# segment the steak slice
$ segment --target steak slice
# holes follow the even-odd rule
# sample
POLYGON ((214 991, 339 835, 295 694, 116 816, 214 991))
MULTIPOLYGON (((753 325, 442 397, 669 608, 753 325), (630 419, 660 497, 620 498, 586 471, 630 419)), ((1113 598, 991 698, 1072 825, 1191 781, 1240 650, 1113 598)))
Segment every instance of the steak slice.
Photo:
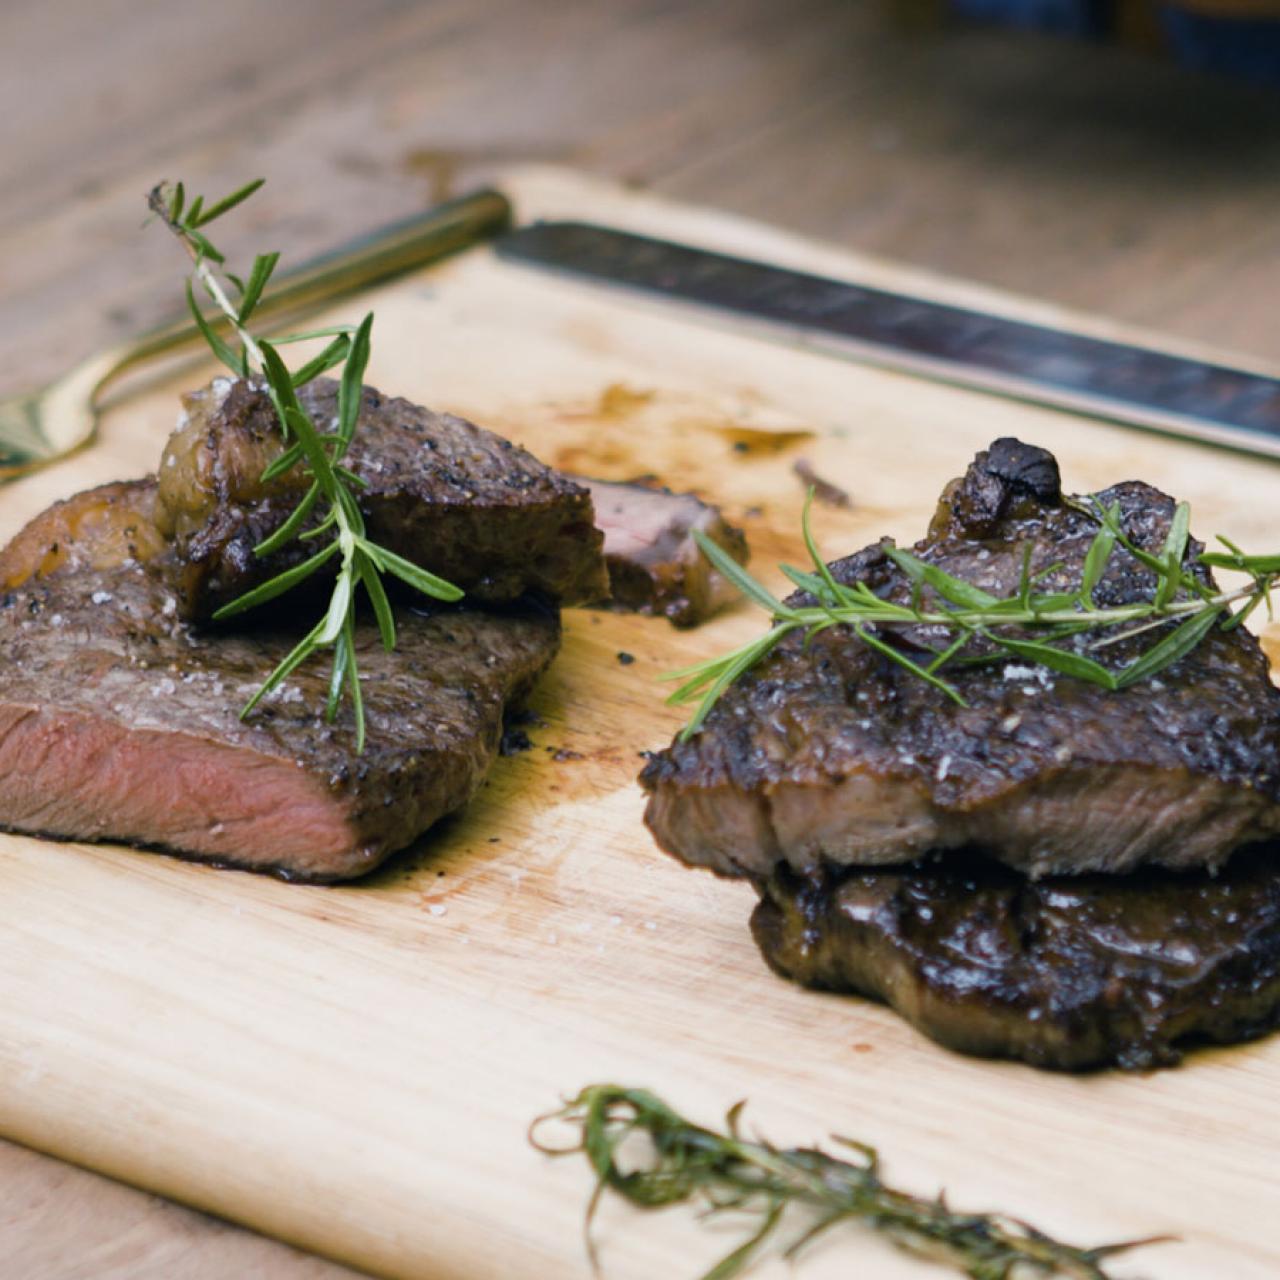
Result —
MULTIPOLYGON (((767 876, 778 861, 808 875, 824 862, 861 865, 905 863, 926 852, 976 845, 1031 875, 1127 870, 1147 863, 1179 868, 1220 865, 1236 847, 1280 831, 1280 698, 1257 640, 1243 629, 1212 631, 1197 648, 1156 677, 1115 692, 1016 661, 947 669, 967 704, 963 707, 839 627, 820 633, 808 646, 794 633, 723 696, 697 735, 656 755, 641 777, 651 796, 645 817, 660 846, 687 862, 731 875, 767 876)), ((978 456, 965 477, 949 486, 917 555, 1002 597, 1016 592, 1025 547, 1046 591, 1074 589, 1097 527, 1093 517, 1063 502, 1051 454, 1003 439, 978 456)), ((1145 484, 1129 481, 1097 495, 1104 504, 1118 504, 1125 533, 1140 547, 1159 554, 1175 507, 1171 499, 1145 484)), ((907 601, 911 585, 879 545, 830 566, 842 583, 865 582, 881 596, 907 601)), ((1105 606, 1152 599, 1156 577, 1119 547, 1094 597, 1105 606)), ((919 629, 883 635, 923 662, 941 638, 919 629)), ((1127 661, 1153 634, 1096 653, 1111 665, 1127 661)), ((1202 549, 1193 542, 1186 553, 1189 565, 1202 549)))
POLYGON ((1149 869, 1124 877, 1093 875, 1031 880, 975 854, 929 865, 881 870, 839 869, 803 878, 781 867, 764 885, 750 924, 767 962, 781 975, 822 990, 853 992, 883 1001, 934 1040, 963 1053, 1021 1059, 1040 1068, 1078 1070, 1108 1066, 1141 1069, 1177 1063, 1189 1041, 1239 1042, 1280 1025, 1280 846, 1272 844, 1237 853, 1217 876, 1204 871, 1181 874, 1149 869))
POLYGON ((610 606, 616 609, 666 617, 677 627, 695 627, 737 597, 737 592, 705 559, 692 536, 695 530, 719 545, 741 564, 748 561, 748 547, 742 531, 727 523, 718 509, 687 493, 681 494, 639 483, 618 483, 575 477, 591 491, 597 526, 604 532, 604 552, 611 585, 610 606))
MULTIPOLYGON (((502 603, 531 591, 540 591, 567 605, 607 596, 608 582, 588 489, 546 466, 514 444, 457 417, 437 413, 366 387, 356 433, 344 463, 365 483, 358 496, 371 539, 460 586, 474 602, 502 603)), ((296 542, 268 559, 256 558, 252 549, 293 513, 310 482, 299 466, 264 485, 260 476, 285 447, 274 410, 261 383, 223 377, 184 397, 185 419, 167 444, 161 463, 156 515, 159 528, 193 570, 182 604, 184 615, 199 619, 314 551, 314 546, 296 542)), ((300 389, 300 400, 322 433, 336 420, 338 383, 319 378, 300 389)))
POLYGON ((335 726, 323 720, 329 666, 322 656, 303 665, 243 723, 237 715, 244 702, 298 639, 285 631, 202 635, 180 621, 174 591, 139 565, 56 575, 0 594, 0 828, 61 839, 122 841, 301 880, 333 881, 362 875, 472 797, 497 753, 504 707, 525 694, 559 647, 559 619, 552 610, 497 615, 462 609, 426 615, 400 610, 398 649, 385 653, 372 626, 360 627, 357 642, 368 728, 365 754, 354 756, 351 711, 344 707, 335 726))

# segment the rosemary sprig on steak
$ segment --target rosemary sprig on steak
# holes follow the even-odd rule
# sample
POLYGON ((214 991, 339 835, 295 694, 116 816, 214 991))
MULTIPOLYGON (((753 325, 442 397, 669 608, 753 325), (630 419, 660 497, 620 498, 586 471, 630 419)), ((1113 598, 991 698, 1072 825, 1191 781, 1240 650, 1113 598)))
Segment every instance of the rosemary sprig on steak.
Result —
POLYGON ((790 1260, 815 1239, 843 1223, 857 1220, 888 1236, 897 1246, 951 1265, 976 1280, 1011 1280, 1015 1276, 1065 1277, 1074 1280, 1107 1280, 1106 1259, 1155 1239, 1083 1248, 1061 1243, 1026 1224, 1002 1214, 957 1212, 940 1196, 931 1200, 895 1189, 882 1182, 877 1152, 870 1146, 843 1138, 832 1139, 856 1154, 856 1160, 841 1160, 817 1148, 779 1148, 762 1139, 748 1140, 741 1133, 742 1102, 729 1109, 724 1133, 694 1125, 648 1090, 603 1084, 587 1086, 561 1109, 535 1122, 532 1141, 548 1155, 586 1154, 599 1180, 587 1210, 588 1251, 598 1274, 600 1261, 589 1229, 604 1190, 613 1190, 638 1207, 651 1208, 692 1201, 702 1203, 706 1217, 732 1212, 754 1215, 758 1223, 748 1238, 701 1278, 705 1280, 728 1280, 742 1273, 780 1226, 789 1205, 808 1210, 807 1227, 786 1246, 785 1255, 790 1260), (578 1126, 581 1138, 570 1147, 550 1147, 538 1139, 536 1130, 551 1120, 578 1126), (639 1164, 630 1145, 624 1168, 620 1149, 638 1134, 650 1139, 649 1161, 639 1164))
POLYGON ((225 605, 213 615, 219 621, 259 606, 294 588, 337 557, 341 563, 326 612, 260 686, 242 710, 242 718, 318 649, 332 649, 334 655, 325 715, 332 722, 344 693, 351 699, 356 725, 356 751, 364 751, 365 717, 356 657, 355 624, 359 590, 362 586, 371 603, 386 650, 395 648, 397 630, 382 578, 389 573, 431 598, 456 602, 464 593, 456 586, 369 540, 355 492, 364 482, 341 464, 357 426, 365 367, 369 359, 373 313, 367 314, 358 326, 341 326, 269 340, 252 335, 247 327, 279 260, 279 253, 257 254, 247 280, 226 270, 224 255, 212 245, 203 228, 251 196, 263 184, 260 178, 206 208, 202 196, 187 203, 183 184, 157 186, 149 195, 149 207, 182 242, 194 264, 185 288, 188 306, 213 353, 240 379, 261 378, 290 447, 263 472, 264 483, 298 466, 312 479, 299 504, 282 526, 254 548, 255 556, 266 557, 292 541, 324 541, 313 555, 225 605), (335 420, 322 431, 311 420, 297 394, 298 388, 342 364, 335 420), (277 349, 285 344, 323 337, 331 340, 316 356, 291 373, 277 349), (193 280, 225 316, 238 347, 228 342, 206 318, 196 300, 193 280))
POLYGON ((848 626, 860 641, 965 706, 964 696, 944 675, 949 667, 1014 658, 1115 691, 1155 676, 1194 649, 1216 625, 1226 630, 1240 625, 1263 602, 1271 609, 1270 594, 1280 578, 1280 555, 1249 556, 1223 537, 1224 552, 1203 553, 1187 563, 1190 511, 1187 502, 1178 504, 1159 555, 1140 548, 1122 530, 1119 506, 1067 500, 1098 523, 1074 589, 1046 591, 1039 587, 1061 564, 1030 573, 1032 545, 1028 540, 1017 590, 1006 598, 997 596, 905 550, 885 545, 885 553, 913 585, 909 600, 885 599, 863 582, 838 583, 820 553, 810 528, 811 489, 801 523, 813 572, 780 566, 802 594, 784 603, 714 543, 694 533, 705 556, 726 579, 770 614, 774 624, 768 631, 731 652, 662 677, 686 681, 668 700, 673 705, 700 704, 681 740, 695 733, 724 691, 793 632, 802 631, 807 639, 833 626, 848 626), (1155 576, 1150 599, 1106 607, 1095 603, 1094 594, 1118 545, 1155 576), (1151 644, 1120 666, 1105 666, 1094 654, 1149 632, 1161 632, 1151 644), (1223 592, 1193 573, 1193 565, 1235 570, 1249 577, 1247 585, 1223 592), (894 638, 909 627, 921 660, 912 659, 894 638))

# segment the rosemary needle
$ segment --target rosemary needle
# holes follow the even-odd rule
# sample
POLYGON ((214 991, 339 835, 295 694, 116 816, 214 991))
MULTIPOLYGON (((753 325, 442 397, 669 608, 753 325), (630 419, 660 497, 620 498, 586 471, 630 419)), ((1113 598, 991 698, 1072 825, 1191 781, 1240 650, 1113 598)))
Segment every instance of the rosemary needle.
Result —
POLYGON ((1280 555, 1249 556, 1221 537, 1225 551, 1199 554, 1199 565, 1236 570, 1250 578, 1247 585, 1226 592, 1207 587, 1185 562, 1191 517, 1188 503, 1178 503, 1159 555, 1138 547, 1122 530, 1119 505, 1073 503, 1099 525, 1085 557, 1078 586, 1072 591, 1045 592, 1037 588, 1046 571, 1032 576, 1028 544, 1016 592, 1000 598, 901 549, 889 547, 886 553, 914 588, 906 605, 878 596, 863 582, 837 582, 815 543, 810 526, 811 488, 803 511, 802 530, 812 572, 781 566, 792 583, 813 597, 813 605, 780 601, 717 545, 695 531, 693 536, 714 569, 772 616, 773 628, 733 651, 662 677, 684 682, 668 700, 673 705, 699 703, 681 737, 684 741, 697 731, 724 692, 792 632, 802 631, 807 639, 832 626, 844 625, 862 642, 964 706, 962 692, 945 677, 948 668, 975 660, 964 651, 980 639, 996 651, 1114 691, 1154 676, 1193 650, 1212 629, 1238 627, 1261 603, 1271 607, 1271 593, 1280 578, 1280 555), (1093 596, 1118 545, 1156 576, 1152 599, 1111 607, 1098 606, 1093 596), (895 627, 926 626, 940 630, 947 640, 926 665, 914 661, 890 640, 895 627), (1126 664, 1115 669, 1104 665, 1092 654, 1160 627, 1165 634, 1126 664), (933 595, 930 608, 921 603, 926 589, 933 595))
POLYGON ((246 279, 233 274, 203 228, 247 199, 264 183, 259 178, 208 207, 199 195, 188 203, 183 182, 159 185, 148 194, 149 207, 183 243, 194 265, 186 286, 187 304, 212 352, 240 378, 261 377, 290 447, 263 472, 264 483, 297 466, 312 478, 304 498, 283 525, 254 549, 259 558, 271 555, 298 538, 314 541, 332 535, 315 553, 218 610, 214 619, 223 620, 269 602, 337 560, 337 576, 326 612, 260 686, 240 712, 247 718, 259 702, 318 650, 332 650, 332 674, 324 714, 332 723, 344 694, 351 699, 355 724, 357 754, 364 750, 366 727, 355 641, 355 621, 361 587, 370 601, 385 649, 395 648, 395 623, 382 578, 389 573, 425 595, 447 602, 462 598, 461 589, 369 540, 354 490, 361 482, 341 466, 357 427, 365 371, 370 352, 373 314, 366 315, 360 324, 269 341, 253 335, 247 327, 279 260, 279 253, 258 254, 246 279), (330 433, 320 434, 296 393, 300 387, 339 365, 344 365, 339 384, 336 425, 330 433), (298 369, 290 372, 278 350, 286 343, 321 336, 332 338, 322 351, 298 369), (231 333, 230 343, 206 317, 195 299, 196 283, 221 312, 231 333))

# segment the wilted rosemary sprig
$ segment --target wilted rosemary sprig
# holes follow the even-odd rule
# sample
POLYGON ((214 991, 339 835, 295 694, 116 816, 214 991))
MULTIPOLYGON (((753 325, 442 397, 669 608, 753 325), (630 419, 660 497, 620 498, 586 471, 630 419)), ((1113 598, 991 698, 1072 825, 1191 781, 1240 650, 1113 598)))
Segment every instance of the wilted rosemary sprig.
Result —
POLYGON ((857 1155, 854 1161, 839 1159, 817 1148, 777 1148, 763 1139, 747 1140, 741 1133, 742 1101, 728 1111, 724 1133, 693 1125, 650 1091, 600 1084, 588 1086, 562 1108, 536 1120, 530 1134, 535 1147, 551 1155, 586 1154, 598 1179, 586 1215, 587 1247, 594 1270, 600 1272, 598 1253, 591 1234, 592 1220, 604 1191, 613 1190, 638 1207, 651 1208, 692 1201, 701 1203, 706 1217, 733 1212, 755 1216, 757 1224, 746 1241, 704 1274, 701 1280, 727 1280, 741 1274, 779 1227, 789 1205, 808 1211, 806 1228, 788 1244, 783 1255, 792 1260, 807 1244, 844 1222, 859 1221, 886 1235, 901 1248, 951 1265, 976 1280, 1006 1280, 1033 1276, 1093 1280, 1109 1280, 1104 1261, 1122 1251, 1157 1242, 1156 1238, 1084 1248, 1063 1244, 1009 1215, 952 1211, 942 1194, 931 1200, 894 1189, 882 1182, 876 1149, 845 1138, 832 1139, 857 1155), (579 1140, 569 1147, 550 1146, 538 1139, 539 1128, 552 1121, 565 1121, 581 1130, 579 1140), (648 1161, 624 1169, 619 1159, 622 1146, 639 1133, 651 1141, 648 1161))
POLYGON ((207 208, 199 195, 188 204, 183 183, 159 185, 148 194, 149 207, 182 242, 194 263, 186 287, 187 303, 200 330, 215 355, 239 378, 261 376, 289 446, 262 474, 264 484, 299 466, 312 480, 297 508, 276 531, 255 548, 256 556, 267 557, 292 542, 331 538, 318 552, 217 610, 217 621, 243 613, 289 591, 337 557, 341 562, 326 613, 266 679, 241 711, 242 718, 318 649, 331 648, 334 656, 325 716, 332 723, 345 690, 351 699, 356 727, 356 751, 364 751, 365 717, 356 656, 355 622, 360 586, 371 602, 385 649, 395 648, 395 623, 382 578, 388 572, 431 598, 454 602, 464 594, 459 588, 368 539, 355 493, 365 482, 341 465, 357 427, 364 373, 369 357, 373 313, 367 314, 359 326, 340 326, 268 340, 253 336, 247 327, 280 258, 278 252, 257 255, 246 280, 226 270, 224 255, 209 241, 204 228, 256 192, 265 180, 257 179, 207 208), (339 385, 337 421, 333 431, 319 432, 297 397, 297 389, 338 365, 344 365, 339 385), (277 350, 285 344, 323 337, 332 339, 318 355, 291 373, 277 350), (229 324, 233 340, 230 344, 201 311, 192 283, 197 282, 229 324), (314 513, 321 517, 313 527, 306 527, 314 513))
POLYGON ((911 601, 904 605, 879 597, 863 581, 848 585, 837 582, 815 544, 810 525, 811 489, 803 511, 802 530, 813 573, 781 565, 790 580, 815 598, 815 605, 793 606, 778 599, 717 545, 695 531, 693 536, 712 565, 748 597, 771 614, 775 626, 732 652, 663 676, 686 681, 667 701, 676 705, 699 701, 698 709, 681 736, 683 741, 697 730, 724 691, 793 632, 802 631, 807 641, 833 626, 848 626, 858 639, 964 706, 963 694, 942 675, 947 668, 992 660, 993 654, 974 655, 973 641, 990 641, 997 657, 1012 656, 1115 691, 1152 677, 1194 649, 1215 625, 1225 630, 1240 625, 1264 600, 1271 609, 1270 594, 1280 576, 1280 555, 1250 556, 1222 537, 1226 551, 1199 555, 1197 563, 1245 572, 1251 583, 1229 592, 1207 588, 1183 562, 1189 539, 1189 504, 1178 503, 1159 555, 1137 547, 1121 528, 1119 504, 1072 503, 1099 523, 1085 559, 1079 585, 1072 591, 1044 592, 1036 587, 1062 564, 1053 564, 1033 575, 1030 570, 1031 544, 1027 542, 1017 592, 1000 598, 903 550, 888 546, 886 553, 913 584, 911 601), (1151 600, 1100 608, 1093 597, 1118 544, 1157 577, 1151 600), (903 626, 938 628, 947 638, 926 661, 917 662, 885 638, 903 626), (1165 634, 1127 664, 1109 669, 1089 654, 1157 628, 1165 634), (927 587, 933 593, 929 608, 922 598, 927 587))

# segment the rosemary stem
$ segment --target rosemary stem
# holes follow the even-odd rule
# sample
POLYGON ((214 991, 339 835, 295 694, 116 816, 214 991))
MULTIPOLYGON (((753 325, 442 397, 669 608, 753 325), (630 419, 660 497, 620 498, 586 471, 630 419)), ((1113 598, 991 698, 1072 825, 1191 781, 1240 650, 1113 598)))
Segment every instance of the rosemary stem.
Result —
POLYGON ((807 627, 834 620, 838 622, 895 623, 922 626, 994 626, 1077 623, 1087 619, 1091 628, 1102 628, 1126 622, 1151 620, 1152 625, 1175 618, 1229 606, 1255 594, 1255 589, 1243 587, 1232 591, 1219 593, 1206 599, 1175 601, 1158 608, 1149 603, 1090 610, 1087 614, 1073 608, 1039 612, 1033 609, 994 613, 978 609, 958 611, 919 611, 885 602, 883 608, 859 605, 856 617, 842 618, 839 611, 821 607, 804 607, 773 613, 776 620, 807 627))
POLYGON ((239 311, 230 301, 210 264, 209 260, 193 240, 190 233, 170 211, 160 188, 155 188, 148 198, 149 207, 179 239, 193 262, 193 272, 217 307, 230 323, 235 333, 260 371, 265 367, 261 348, 241 322, 239 311))
POLYGON ((237 310, 231 303, 206 258, 202 257, 195 248, 188 243, 187 248, 195 263, 195 273, 218 308, 223 312, 257 368, 261 371, 264 363, 261 349, 253 337, 240 323, 237 310))
POLYGON ((591 1225, 602 1196, 609 1190, 646 1209, 691 1202, 700 1205, 704 1219, 727 1212, 756 1216, 747 1238, 702 1276, 704 1280, 727 1280, 742 1275, 781 1227, 789 1206, 807 1208, 808 1224, 783 1247, 781 1255, 789 1261, 838 1223, 860 1221, 902 1248, 943 1263, 976 1280, 1011 1280, 1014 1275, 1073 1280, 1111 1280, 1105 1260, 1122 1251, 1157 1242, 1151 1239, 1083 1248, 1067 1244, 1005 1214, 956 1212, 942 1195, 926 1198, 886 1184, 875 1148, 846 1139, 834 1140, 857 1153, 857 1160, 841 1159, 816 1147, 779 1148, 763 1138, 745 1139, 740 1130, 741 1102, 729 1110, 722 1132, 691 1123, 649 1091, 610 1084, 588 1085, 558 1110, 535 1121, 529 1136, 536 1148, 553 1157, 584 1153, 597 1177, 586 1215, 588 1253, 599 1275, 599 1263, 591 1225), (541 1125, 559 1120, 580 1127, 580 1139, 571 1146, 549 1146, 538 1136, 541 1125), (625 1141, 641 1132, 652 1142, 652 1158, 622 1167, 617 1155, 625 1141))

